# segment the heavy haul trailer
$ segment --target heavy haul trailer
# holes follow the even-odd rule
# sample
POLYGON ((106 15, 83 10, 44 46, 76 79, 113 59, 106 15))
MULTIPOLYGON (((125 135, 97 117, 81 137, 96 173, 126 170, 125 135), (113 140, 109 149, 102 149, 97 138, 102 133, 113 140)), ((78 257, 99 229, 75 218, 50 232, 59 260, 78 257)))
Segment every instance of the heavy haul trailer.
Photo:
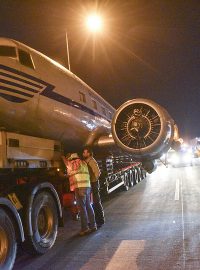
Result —
MULTIPOLYGON (((156 168, 154 160, 158 159, 171 148, 176 149, 180 145, 177 126, 166 110, 151 100, 138 98, 127 101, 116 110, 99 95, 79 78, 53 60, 31 48, 17 41, 5 38, 0 38, 0 126, 5 130, 33 136, 52 139, 49 140, 2 132, 0 146, 1 150, 0 179, 1 196, 0 251, 0 264, 2 269, 10 269, 14 260, 16 249, 15 238, 20 241, 24 240, 29 249, 38 253, 43 253, 54 244, 57 228, 62 219, 62 208, 61 204, 62 190, 60 183, 61 178, 58 171, 60 160, 59 142, 53 140, 61 140, 66 151, 79 151, 83 145, 88 145, 98 149, 98 153, 112 151, 112 153, 128 153, 138 161, 142 161, 143 166, 150 174, 156 168)), ((111 186, 107 189, 112 192, 112 187, 117 181, 113 181, 114 176, 125 176, 128 169, 119 168, 119 172, 114 171, 112 175, 106 174, 106 182, 111 186)))
POLYGON ((120 187, 122 187, 127 191, 131 187, 132 187, 146 177, 146 172, 142 167, 140 162, 134 162, 131 158, 130 156, 109 156, 111 157, 101 160, 98 161, 98 162, 101 172, 102 172, 100 178, 100 189, 102 194, 109 194, 120 187))
POLYGON ((58 227, 62 225, 62 190, 64 178, 60 174, 59 169, 61 165, 61 145, 57 141, 39 138, 1 131, 0 134, 0 269, 12 269, 16 256, 17 244, 21 242, 29 252, 37 254, 42 254, 52 247, 56 239, 58 227))
MULTIPOLYGON (((63 197, 66 192, 65 185, 66 181, 66 177, 61 173, 63 166, 61 159, 62 151, 61 145, 58 141, 34 137, 10 132, 0 131, 0 269, 12 269, 15 260, 17 248, 17 244, 22 242, 27 251, 36 254, 43 254, 54 245, 56 239, 58 227, 63 225, 62 211, 63 203, 63 197)), ((119 157, 117 158, 112 157, 104 159, 99 163, 102 173, 100 181, 101 185, 108 194, 118 187, 123 185, 127 190, 129 185, 133 185, 135 181, 139 181, 139 173, 141 176, 141 170, 138 163, 128 163, 125 158, 119 157)))

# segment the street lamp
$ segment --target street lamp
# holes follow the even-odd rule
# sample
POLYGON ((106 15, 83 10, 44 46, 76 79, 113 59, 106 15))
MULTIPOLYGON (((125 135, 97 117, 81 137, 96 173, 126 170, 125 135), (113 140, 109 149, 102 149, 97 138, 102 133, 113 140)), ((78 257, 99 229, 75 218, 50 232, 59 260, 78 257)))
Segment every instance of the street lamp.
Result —
POLYGON ((102 29, 102 18, 97 14, 90 14, 87 18, 86 23, 87 27, 90 31, 94 33, 96 32, 100 32, 102 29))
POLYGON ((96 13, 95 13, 88 15, 86 19, 86 24, 87 30, 93 34, 92 36, 93 40, 93 44, 92 55, 93 60, 95 60, 95 49, 96 39, 96 35, 95 35, 98 31, 98 33, 102 31, 103 25, 102 17, 96 13))
MULTIPOLYGON (((86 19, 86 25, 88 30, 93 33, 100 32, 102 29, 103 24, 102 21, 102 17, 95 13, 94 14, 90 14, 86 19)), ((66 42, 67 56, 68 68, 70 72, 71 70, 70 60, 69 47, 69 42, 67 30, 65 34, 66 42)))

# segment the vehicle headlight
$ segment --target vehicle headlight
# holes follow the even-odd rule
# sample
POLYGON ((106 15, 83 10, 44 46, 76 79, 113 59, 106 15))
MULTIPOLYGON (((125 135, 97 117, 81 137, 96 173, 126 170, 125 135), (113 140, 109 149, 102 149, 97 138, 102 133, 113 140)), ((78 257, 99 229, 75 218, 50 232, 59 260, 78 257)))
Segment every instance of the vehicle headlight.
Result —
POLYGON ((183 157, 184 162, 190 162, 192 158, 190 154, 185 154, 183 157))

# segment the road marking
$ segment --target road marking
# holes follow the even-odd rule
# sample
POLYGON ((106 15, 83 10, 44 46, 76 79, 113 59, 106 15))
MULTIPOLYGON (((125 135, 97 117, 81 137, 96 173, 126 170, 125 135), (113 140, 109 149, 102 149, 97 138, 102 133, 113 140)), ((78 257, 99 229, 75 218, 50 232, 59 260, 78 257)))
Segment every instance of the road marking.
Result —
POLYGON ((185 233, 184 218, 184 211, 183 196, 183 187, 182 178, 181 181, 180 185, 181 195, 181 205, 182 221, 182 240, 183 256, 183 269, 185 269, 186 257, 185 241, 185 233))
POLYGON ((183 184, 182 177, 179 181, 179 179, 176 179, 175 196, 175 201, 179 201, 180 198, 181 206, 181 217, 182 233, 182 254, 183 264, 182 269, 185 269, 186 257, 185 240, 185 231, 184 216, 184 212, 183 195, 183 184))
POLYGON ((122 240, 118 248, 111 259, 106 268, 106 270, 121 270, 128 269, 137 270, 139 269, 137 263, 138 257, 144 250, 145 245, 145 241, 143 240, 122 240))
POLYGON ((175 192, 175 201, 179 201, 179 199, 180 195, 179 197, 180 191, 180 180, 178 179, 176 179, 176 183, 175 192))

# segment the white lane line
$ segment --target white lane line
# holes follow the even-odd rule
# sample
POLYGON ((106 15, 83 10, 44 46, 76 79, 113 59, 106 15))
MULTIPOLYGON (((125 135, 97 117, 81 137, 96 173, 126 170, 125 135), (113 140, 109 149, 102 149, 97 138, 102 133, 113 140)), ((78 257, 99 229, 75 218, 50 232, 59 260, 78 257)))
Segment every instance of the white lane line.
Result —
POLYGON ((183 196, 183 185, 182 178, 180 183, 181 199, 181 206, 182 222, 182 241, 183 257, 183 269, 185 269, 186 257, 185 241, 185 233, 184 218, 184 211, 183 196))
POLYGON ((179 197, 180 191, 180 180, 178 179, 176 179, 176 183, 175 192, 175 201, 179 201, 179 199, 180 195, 179 197))

